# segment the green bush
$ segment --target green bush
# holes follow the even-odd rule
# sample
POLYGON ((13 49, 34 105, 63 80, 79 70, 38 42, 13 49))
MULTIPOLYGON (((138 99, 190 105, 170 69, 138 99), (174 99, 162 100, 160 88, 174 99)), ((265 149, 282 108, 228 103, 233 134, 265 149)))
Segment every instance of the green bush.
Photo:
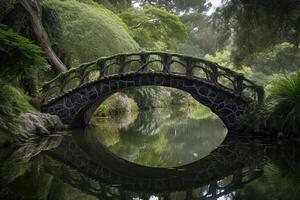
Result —
POLYGON ((97 110, 96 115, 99 115, 103 117, 119 117, 125 114, 127 110, 126 109, 120 102, 112 100, 108 100, 108 101, 103 102, 97 110))
POLYGON ((138 108, 134 100, 130 98, 128 98, 125 94, 121 93, 116 93, 110 97, 103 102, 99 107, 96 112, 96 116, 109 117, 120 117, 124 116, 127 112, 131 112, 132 110, 134 112, 138 110, 138 108))
POLYGON ((283 132, 287 136, 294 136, 300 132, 300 71, 297 72, 288 76, 282 76, 274 80, 271 84, 270 89, 269 87, 270 98, 273 108, 270 118, 270 120, 276 120, 277 127, 276 128, 283 132))
POLYGON ((116 14, 100 5, 90 0, 81 1, 75 0, 41 0, 44 15, 43 22, 49 35, 53 47, 64 62, 67 65, 74 67, 84 62, 89 62, 103 56, 108 56, 114 54, 125 52, 130 52, 137 51, 139 47, 129 34, 128 28, 116 14))

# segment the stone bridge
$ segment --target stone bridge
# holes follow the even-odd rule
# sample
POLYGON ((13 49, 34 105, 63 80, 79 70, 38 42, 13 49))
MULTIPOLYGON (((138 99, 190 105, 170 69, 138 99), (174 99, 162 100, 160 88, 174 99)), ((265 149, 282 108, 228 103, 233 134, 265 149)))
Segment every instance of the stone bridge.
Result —
POLYGON ((219 116, 224 123, 232 133, 236 130, 237 120, 251 102, 262 102, 264 98, 264 92, 263 88, 257 85, 240 74, 212 62, 197 58, 183 55, 160 52, 143 52, 139 53, 121 54, 108 57, 102 57, 95 61, 83 64, 66 72, 61 74, 53 80, 47 83, 43 87, 44 96, 43 100, 42 111, 59 116, 63 122, 74 128, 82 128, 88 123, 91 117, 100 104, 107 98, 114 93, 124 88, 150 85, 176 88, 188 92, 199 102, 210 108, 215 114, 219 116))

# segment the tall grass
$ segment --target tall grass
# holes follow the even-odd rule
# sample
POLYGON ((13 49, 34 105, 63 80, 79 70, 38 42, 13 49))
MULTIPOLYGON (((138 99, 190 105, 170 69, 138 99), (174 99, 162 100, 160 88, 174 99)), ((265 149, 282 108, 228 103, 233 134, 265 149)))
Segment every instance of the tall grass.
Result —
POLYGON ((280 77, 273 81, 269 90, 270 94, 270 99, 273 105, 273 109, 272 111, 271 118, 276 119, 276 122, 279 126, 280 131, 283 131, 284 134, 288 136, 295 135, 300 135, 300 70, 288 76, 280 77))

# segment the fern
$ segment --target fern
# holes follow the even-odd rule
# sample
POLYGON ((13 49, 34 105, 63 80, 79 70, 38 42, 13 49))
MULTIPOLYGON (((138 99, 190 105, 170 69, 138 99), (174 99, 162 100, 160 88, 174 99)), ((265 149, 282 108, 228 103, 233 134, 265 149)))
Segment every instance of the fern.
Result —
POLYGON ((280 119, 280 129, 288 136, 300 133, 300 71, 297 71, 296 73, 289 76, 280 77, 273 81, 269 90, 270 94, 270 98, 274 104, 273 111, 271 117, 275 118, 280 119))
POLYGON ((45 59, 41 55, 41 49, 27 39, 10 30, 4 25, 0 24, 0 55, 1 77, 2 79, 11 81, 21 76, 24 76, 32 74, 37 71, 45 69, 45 59))

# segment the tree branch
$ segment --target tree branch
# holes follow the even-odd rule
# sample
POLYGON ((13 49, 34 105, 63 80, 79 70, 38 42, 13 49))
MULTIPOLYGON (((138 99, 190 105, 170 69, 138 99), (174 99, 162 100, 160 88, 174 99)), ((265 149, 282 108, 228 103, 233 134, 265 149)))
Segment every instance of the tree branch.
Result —
POLYGON ((47 33, 44 28, 42 24, 41 14, 42 16, 42 14, 39 6, 36 0, 18 0, 18 1, 24 8, 28 13, 30 18, 31 25, 36 38, 37 43, 40 45, 44 52, 49 63, 54 71, 58 74, 67 70, 66 66, 63 63, 58 57, 52 49, 50 45, 49 39, 47 33))

